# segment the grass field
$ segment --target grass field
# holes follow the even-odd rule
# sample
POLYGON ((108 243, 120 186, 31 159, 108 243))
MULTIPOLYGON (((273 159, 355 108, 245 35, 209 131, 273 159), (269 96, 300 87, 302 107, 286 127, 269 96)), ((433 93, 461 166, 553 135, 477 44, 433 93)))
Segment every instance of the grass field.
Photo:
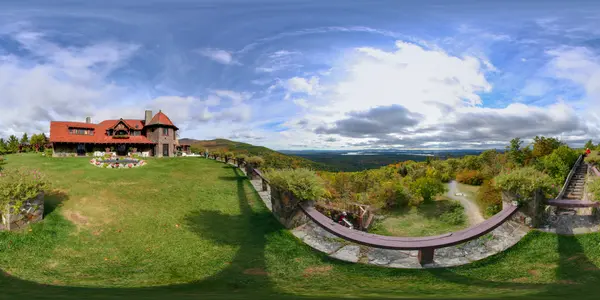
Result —
POLYGON ((330 297, 341 298, 434 298, 573 299, 596 299, 600 289, 600 233, 573 237, 533 232, 508 251, 464 267, 433 270, 410 270, 390 269, 334 261, 301 243, 280 226, 239 171, 215 161, 198 158, 179 158, 150 160, 147 166, 135 169, 115 170, 97 168, 88 164, 87 159, 69 158, 45 158, 34 155, 10 155, 7 167, 29 166, 41 169, 51 179, 54 189, 47 198, 47 214, 44 221, 30 227, 31 231, 16 233, 0 232, 0 270, 0 299, 313 299, 330 297))
POLYGON ((463 224, 453 224, 449 222, 445 222, 440 216, 447 213, 451 200, 441 196, 439 200, 427 204, 423 203, 418 207, 409 207, 388 212, 385 219, 374 224, 375 225, 370 232, 383 235, 396 236, 416 237, 421 236, 432 236, 460 230, 468 227, 468 222, 463 222, 463 224))

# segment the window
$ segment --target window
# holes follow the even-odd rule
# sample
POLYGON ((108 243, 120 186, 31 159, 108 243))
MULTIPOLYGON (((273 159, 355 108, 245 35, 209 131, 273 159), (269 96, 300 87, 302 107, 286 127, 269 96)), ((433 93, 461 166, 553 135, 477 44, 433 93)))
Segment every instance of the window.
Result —
POLYGON ((163 156, 167 156, 168 158, 169 154, 169 144, 163 144, 163 156))
POLYGON ((163 128, 163 134, 164 136, 168 136, 169 134, 168 133, 169 129, 167 128, 163 128))
POLYGON ((135 130, 131 132, 131 135, 134 136, 139 136, 141 135, 141 131, 137 130, 135 130))
POLYGON ((69 128, 69 134, 76 135, 93 135, 93 129, 89 129, 73 128, 69 128))

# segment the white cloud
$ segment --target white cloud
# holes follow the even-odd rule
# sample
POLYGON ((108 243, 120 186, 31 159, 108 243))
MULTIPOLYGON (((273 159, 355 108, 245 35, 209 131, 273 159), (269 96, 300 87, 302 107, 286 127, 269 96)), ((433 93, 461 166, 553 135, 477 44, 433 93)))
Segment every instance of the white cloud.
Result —
POLYGON ((316 75, 308 79, 300 77, 295 77, 288 79, 286 83, 286 87, 289 93, 304 93, 308 95, 316 95, 319 89, 319 79, 316 75))
POLYGON ((214 90, 215 95, 223 98, 227 98, 233 101, 233 105, 237 105, 250 98, 252 94, 248 93, 242 93, 229 90, 214 90))
MULTIPOLYGON (((251 116, 251 109, 247 104, 241 103, 250 97, 249 93, 226 90, 220 90, 210 94, 205 98, 166 95, 153 98, 140 99, 139 94, 113 83, 111 76, 113 71, 127 64, 139 47, 135 45, 107 42, 92 43, 82 47, 62 47, 44 39, 44 34, 27 31, 23 32, 10 32, 0 37, 14 40, 35 57, 20 57, 13 55, 0 56, 0 107, 10 109, 0 109, 0 138, 13 134, 48 132, 50 120, 83 121, 88 115, 96 122, 107 119, 129 118, 142 119, 145 109, 149 109, 156 113, 159 109, 166 113, 176 125, 185 131, 192 132, 196 129, 214 126, 214 122, 222 122, 218 130, 234 129, 241 122, 247 122, 251 116), (222 99, 230 99, 230 103, 222 104, 222 99)), ((207 129, 201 133, 206 135, 207 129)))
POLYGON ((198 50, 198 53, 215 61, 226 65, 239 64, 239 62, 236 62, 233 57, 232 53, 228 51, 220 49, 209 48, 206 48, 198 50))
MULTIPOLYGON (((322 128, 319 132, 348 132, 328 125, 339 124, 361 132, 369 129, 356 127, 360 122, 349 121, 337 122, 346 119, 354 112, 365 114, 374 108, 398 105, 423 116, 413 127, 402 127, 404 132, 365 139, 342 136, 336 145, 360 143, 387 145, 422 147, 435 142, 440 145, 452 143, 447 137, 452 137, 463 143, 483 145, 493 137, 498 141, 505 142, 518 134, 529 135, 536 133, 574 135, 585 133, 586 127, 580 123, 578 117, 566 103, 559 103, 549 107, 534 107, 521 104, 514 104, 504 108, 484 108, 480 94, 491 92, 492 86, 486 78, 486 72, 493 71, 483 59, 466 55, 461 57, 452 56, 438 49, 428 50, 410 43, 397 42, 397 51, 389 51, 373 48, 357 48, 353 55, 345 58, 343 66, 336 66, 333 76, 337 81, 325 84, 321 83, 321 78, 314 76, 309 79, 296 77, 286 82, 289 91, 304 93, 307 97, 295 100, 296 104, 308 108, 306 113, 298 115, 286 124, 290 129, 286 134, 297 139, 318 141, 315 129, 322 128), (315 91, 320 91, 317 97, 310 97, 315 91), (304 120, 300 126, 297 120, 304 120)), ((534 83, 525 92, 531 94, 541 94, 545 86, 540 83, 534 83)), ((286 141, 285 136, 280 136, 280 142, 286 141)), ((341 137, 326 133, 326 137, 341 137)))

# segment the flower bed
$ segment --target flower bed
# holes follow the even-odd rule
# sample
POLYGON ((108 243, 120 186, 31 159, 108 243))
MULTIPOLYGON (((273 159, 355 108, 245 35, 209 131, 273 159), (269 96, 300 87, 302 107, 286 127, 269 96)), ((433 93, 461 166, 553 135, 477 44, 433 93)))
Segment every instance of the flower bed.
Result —
POLYGON ((90 160, 91 164, 101 168, 125 169, 135 168, 140 167, 146 165, 146 161, 142 160, 139 160, 136 162, 127 161, 122 163, 118 162, 104 162, 103 160, 94 158, 94 159, 90 160))

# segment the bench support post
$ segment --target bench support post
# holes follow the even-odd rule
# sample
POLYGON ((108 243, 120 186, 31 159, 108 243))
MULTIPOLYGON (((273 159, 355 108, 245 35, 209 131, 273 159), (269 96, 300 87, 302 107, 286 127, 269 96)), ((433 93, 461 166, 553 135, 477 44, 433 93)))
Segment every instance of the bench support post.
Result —
POLYGON ((423 248, 425 249, 420 249, 418 252, 418 259, 420 264, 422 265, 429 264, 433 263, 434 251, 434 249, 432 248, 423 248))

